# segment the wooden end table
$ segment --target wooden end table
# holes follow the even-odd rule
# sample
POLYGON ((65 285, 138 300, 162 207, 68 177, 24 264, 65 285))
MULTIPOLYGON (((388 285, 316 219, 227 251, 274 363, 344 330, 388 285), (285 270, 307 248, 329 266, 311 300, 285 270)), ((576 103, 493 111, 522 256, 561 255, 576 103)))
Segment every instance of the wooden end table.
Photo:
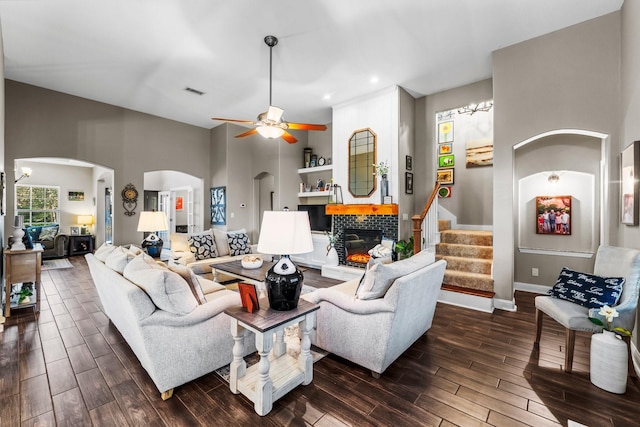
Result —
POLYGON ((31 305, 35 307, 36 314, 40 312, 41 272, 41 268, 43 248, 40 244, 35 244, 34 249, 16 250, 7 249, 4 251, 5 263, 5 299, 4 316, 9 318, 11 310, 11 305, 10 298, 12 286, 15 283, 34 282, 35 304, 26 304, 19 307, 25 307, 31 305))
POLYGON ((273 403, 300 384, 308 385, 313 380, 313 362, 310 350, 311 345, 309 334, 315 324, 316 312, 320 306, 301 299, 297 308, 289 311, 276 311, 269 308, 267 299, 260 299, 261 308, 258 312, 250 313, 241 308, 226 309, 225 313, 231 317, 231 333, 234 339, 233 360, 230 366, 230 390, 235 394, 241 393, 253 402, 256 413, 262 416, 267 415, 272 409, 273 403), (301 351, 297 359, 287 354, 284 339, 284 329, 297 323, 302 332, 301 351), (247 331, 255 333, 256 347, 260 356, 260 362, 248 368, 242 356, 244 352, 243 339, 247 331), (274 333, 276 337, 275 345, 273 338, 274 333), (271 351, 272 356, 270 361, 269 355, 271 351))

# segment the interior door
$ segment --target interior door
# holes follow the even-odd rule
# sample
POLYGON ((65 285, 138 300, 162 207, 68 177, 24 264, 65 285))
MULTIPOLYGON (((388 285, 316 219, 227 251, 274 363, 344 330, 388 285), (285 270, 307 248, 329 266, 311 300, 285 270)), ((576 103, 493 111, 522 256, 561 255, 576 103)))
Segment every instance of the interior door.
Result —
POLYGON ((113 213, 112 193, 111 189, 107 187, 105 190, 104 227, 104 243, 113 243, 113 218, 112 211, 113 213))
POLYGON ((170 239, 169 232, 175 232, 175 222, 171 219, 171 214, 170 191, 162 191, 158 193, 158 211, 164 212, 167 216, 169 227, 169 231, 162 231, 157 233, 159 237, 163 240, 163 247, 170 248, 170 239))

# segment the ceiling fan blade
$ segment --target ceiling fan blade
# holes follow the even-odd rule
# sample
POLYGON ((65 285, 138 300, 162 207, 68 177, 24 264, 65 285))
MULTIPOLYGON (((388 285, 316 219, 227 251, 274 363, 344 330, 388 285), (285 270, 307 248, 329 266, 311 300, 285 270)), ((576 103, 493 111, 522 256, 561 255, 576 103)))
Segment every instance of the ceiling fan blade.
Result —
POLYGON ((327 129, 326 125, 317 124, 313 124, 295 123, 287 122, 287 125, 289 129, 298 130, 312 130, 323 131, 327 129))
POLYGON ((239 134, 234 137, 239 138, 240 138, 252 135, 257 133, 257 129, 255 128, 254 128, 250 130, 241 134, 239 134))
POLYGON ((282 117, 283 113, 283 109, 280 108, 275 106, 269 106, 269 108, 267 112, 267 118, 268 120, 272 120, 274 122, 279 122, 282 117))
POLYGON ((255 125, 256 123, 257 122, 246 120, 233 119, 219 118, 212 118, 212 120, 222 121, 229 122, 239 123, 255 125))
POLYGON ((290 144, 293 144, 297 142, 297 139, 292 135, 286 131, 285 130, 282 136, 281 136, 284 140, 290 144))

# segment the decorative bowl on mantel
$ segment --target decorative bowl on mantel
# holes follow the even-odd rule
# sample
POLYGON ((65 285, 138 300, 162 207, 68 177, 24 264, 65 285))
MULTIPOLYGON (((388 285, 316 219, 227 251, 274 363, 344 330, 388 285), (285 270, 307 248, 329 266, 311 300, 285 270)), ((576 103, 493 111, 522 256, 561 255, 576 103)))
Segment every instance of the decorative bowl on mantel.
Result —
POLYGON ((246 255, 242 258, 241 263, 242 267, 246 269, 255 269, 259 268, 263 265, 263 261, 261 257, 254 255, 246 255))

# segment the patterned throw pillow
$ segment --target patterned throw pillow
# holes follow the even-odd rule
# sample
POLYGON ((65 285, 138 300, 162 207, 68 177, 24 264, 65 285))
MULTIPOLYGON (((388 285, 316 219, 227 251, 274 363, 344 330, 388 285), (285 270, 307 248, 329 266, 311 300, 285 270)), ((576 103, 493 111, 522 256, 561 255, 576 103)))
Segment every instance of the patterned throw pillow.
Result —
POLYGON ((547 292, 553 297, 575 303, 588 308, 598 308, 605 305, 614 306, 617 304, 620 297, 625 279, 623 277, 613 278, 606 278, 586 273, 576 272, 564 266, 558 278, 552 289, 547 292))
POLYGON ((251 249, 249 239, 247 233, 228 233, 228 240, 230 255, 233 256, 242 255, 251 253, 251 249))
POLYGON ((218 257, 215 243, 211 234, 200 234, 196 235, 190 236, 188 241, 190 250, 195 256, 197 260, 200 260, 218 257))
POLYGON ((48 227, 43 227, 40 233, 39 240, 42 241, 53 241, 58 232, 58 226, 52 226, 48 227))

